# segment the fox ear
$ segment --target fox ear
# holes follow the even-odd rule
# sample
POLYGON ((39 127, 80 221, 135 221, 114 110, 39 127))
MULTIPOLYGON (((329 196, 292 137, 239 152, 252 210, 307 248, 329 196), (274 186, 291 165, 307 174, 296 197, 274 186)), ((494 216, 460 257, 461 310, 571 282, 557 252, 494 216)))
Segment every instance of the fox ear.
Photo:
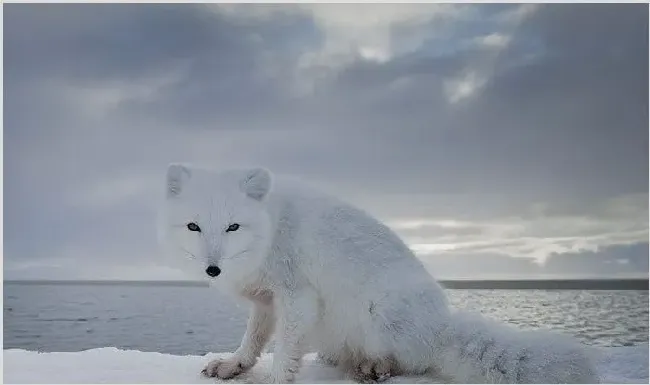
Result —
POLYGON ((270 191, 272 183, 272 177, 270 172, 263 168, 255 168, 245 172, 245 174, 240 183, 241 190, 250 198, 260 201, 264 200, 270 191))
POLYGON ((167 197, 170 198, 178 196, 181 192, 185 183, 191 176, 191 171, 185 166, 181 164, 173 163, 168 166, 167 173, 167 197))

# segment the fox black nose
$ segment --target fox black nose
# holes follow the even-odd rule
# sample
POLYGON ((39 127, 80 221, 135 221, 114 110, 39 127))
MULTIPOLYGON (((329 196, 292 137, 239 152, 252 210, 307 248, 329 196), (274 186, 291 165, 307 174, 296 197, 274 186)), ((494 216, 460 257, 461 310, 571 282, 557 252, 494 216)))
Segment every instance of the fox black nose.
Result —
POLYGON ((217 266, 212 265, 208 266, 206 270, 206 274, 211 277, 215 277, 219 275, 221 272, 220 268, 217 266))

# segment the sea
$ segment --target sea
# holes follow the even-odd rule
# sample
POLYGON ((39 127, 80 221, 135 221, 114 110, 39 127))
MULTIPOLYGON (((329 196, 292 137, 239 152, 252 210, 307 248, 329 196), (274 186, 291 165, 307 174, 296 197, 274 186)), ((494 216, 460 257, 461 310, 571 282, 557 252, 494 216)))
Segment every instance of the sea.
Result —
MULTIPOLYGON (((249 307, 245 302, 239 302, 215 289, 202 286, 157 283, 149 284, 41 284, 3 283, 4 349, 14 348, 46 352, 70 352, 102 347, 113 347, 179 355, 202 355, 212 352, 228 352, 237 349, 245 330, 249 307)), ((586 344, 598 346, 628 346, 648 344, 648 290, 509 290, 445 289, 454 307, 481 313, 486 316, 526 329, 548 328, 572 335, 586 344)))

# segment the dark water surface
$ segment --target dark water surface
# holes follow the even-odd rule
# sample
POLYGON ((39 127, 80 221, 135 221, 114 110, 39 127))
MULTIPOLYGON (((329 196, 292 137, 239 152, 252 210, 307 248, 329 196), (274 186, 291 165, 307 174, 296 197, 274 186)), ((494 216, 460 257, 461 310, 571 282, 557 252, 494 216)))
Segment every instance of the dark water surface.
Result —
MULTIPOLYGON (((47 286, 4 283, 4 349, 15 348, 44 351, 76 351, 106 346, 176 354, 203 354, 207 352, 231 351, 237 348, 245 329, 248 310, 246 303, 239 304, 216 290, 199 286, 149 285, 53 284, 47 286)), ((618 291, 558 290, 460 290, 446 290, 453 305, 526 328, 551 328, 571 334, 588 344, 603 346, 626 346, 648 343, 648 291, 622 290, 618 291)))

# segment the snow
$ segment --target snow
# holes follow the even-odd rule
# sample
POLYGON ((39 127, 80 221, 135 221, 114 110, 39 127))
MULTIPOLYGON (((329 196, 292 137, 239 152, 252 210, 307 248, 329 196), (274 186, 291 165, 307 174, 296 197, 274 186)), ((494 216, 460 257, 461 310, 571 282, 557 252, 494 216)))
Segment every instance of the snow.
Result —
MULTIPOLYGON (((17 349, 3 350, 4 383, 198 383, 233 382, 261 382, 270 367, 272 353, 264 354, 257 365, 244 377, 229 381, 220 381, 203 377, 199 373, 209 360, 226 355, 222 353, 214 353, 203 356, 181 356, 112 348, 100 348, 77 352, 64 352, 42 353, 17 349)), ((599 364, 603 383, 648 383, 648 344, 630 347, 619 347, 601 348, 603 353, 599 364)), ((303 359, 303 367, 295 382, 300 383, 352 383, 336 369, 318 361, 313 353, 303 359)), ((394 383, 433 383, 442 381, 427 377, 396 377, 388 381, 394 383)))

